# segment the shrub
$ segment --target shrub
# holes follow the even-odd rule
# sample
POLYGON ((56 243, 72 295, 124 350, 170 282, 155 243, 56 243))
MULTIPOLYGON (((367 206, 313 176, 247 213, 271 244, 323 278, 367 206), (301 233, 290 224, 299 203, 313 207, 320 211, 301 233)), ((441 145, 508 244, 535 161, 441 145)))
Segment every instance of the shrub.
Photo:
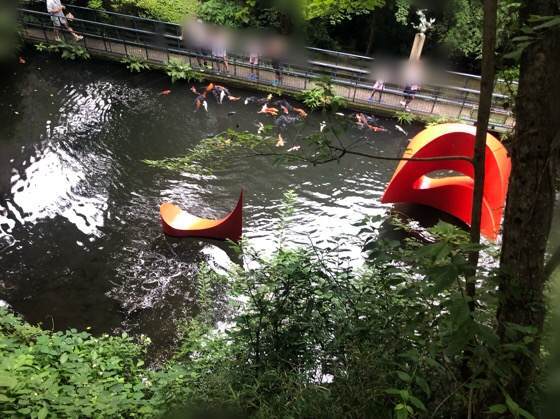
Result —
POLYGON ((73 60, 80 59, 86 60, 91 57, 88 51, 83 47, 79 45, 62 41, 53 44, 39 43, 35 45, 36 50, 42 52, 46 52, 59 53, 63 59, 73 60))
POLYGON ((395 113, 397 120, 400 124, 412 124, 416 119, 415 115, 409 112, 405 111, 399 111, 395 113))
POLYGON ((30 325, 0 307, 0 417, 33 416, 40 418, 51 417, 95 417, 150 416, 156 412, 150 401, 151 394, 148 371, 144 368, 145 349, 150 340, 141 337, 139 345, 125 334, 115 337, 104 335, 98 338, 87 333, 74 330, 53 333, 30 325))
POLYGON ((202 80, 201 75, 192 69, 189 65, 178 59, 171 58, 165 67, 165 71, 168 76, 171 77, 172 83, 174 83, 179 80, 194 81, 198 81, 202 80))
POLYGON ((136 72, 138 73, 144 70, 149 70, 150 68, 149 64, 144 60, 142 58, 131 56, 122 58, 121 63, 125 64, 127 68, 130 72, 136 72))
POLYGON ((196 14, 199 4, 199 0, 106 0, 89 0, 88 6, 93 8, 109 10, 127 14, 131 14, 158 20, 178 23, 182 22, 186 16, 191 16, 196 14))
POLYGON ((308 107, 313 110, 320 109, 330 109, 335 111, 339 108, 347 106, 344 98, 335 94, 331 79, 325 78, 315 82, 316 86, 303 92, 299 96, 300 100, 308 107))

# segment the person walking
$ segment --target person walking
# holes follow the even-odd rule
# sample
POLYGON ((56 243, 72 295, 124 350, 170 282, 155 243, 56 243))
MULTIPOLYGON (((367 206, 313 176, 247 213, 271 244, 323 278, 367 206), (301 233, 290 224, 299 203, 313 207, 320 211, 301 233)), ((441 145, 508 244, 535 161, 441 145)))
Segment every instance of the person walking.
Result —
POLYGON ((83 39, 83 37, 75 32, 69 25, 67 15, 66 17, 64 13, 65 7, 60 0, 47 0, 46 3, 47 10, 51 17, 54 27, 54 32, 56 41, 61 41, 60 34, 60 29, 63 25, 69 33, 74 37, 75 41, 79 41, 83 39))
POLYGON ((385 84, 384 80, 379 79, 377 80, 376 80, 373 86, 371 94, 368 100, 370 102, 372 102, 374 97, 375 93, 379 92, 379 98, 378 102, 381 102, 382 95, 384 90, 385 84))
POLYGON ((403 107, 404 105, 404 109, 407 111, 409 110, 409 106, 412 101, 415 97, 417 92, 420 88, 420 86, 416 84, 410 84, 405 86, 403 93, 404 97, 404 100, 400 102, 403 107))
POLYGON ((250 71, 251 71, 250 75, 250 79, 255 81, 259 79, 258 68, 259 64, 260 52, 256 45, 251 45, 249 51, 249 57, 250 71))

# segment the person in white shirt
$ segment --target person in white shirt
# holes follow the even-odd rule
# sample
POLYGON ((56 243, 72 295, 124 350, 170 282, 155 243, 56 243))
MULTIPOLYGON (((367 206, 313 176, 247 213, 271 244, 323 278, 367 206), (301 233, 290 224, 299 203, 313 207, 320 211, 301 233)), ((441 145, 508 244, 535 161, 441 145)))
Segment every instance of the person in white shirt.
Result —
POLYGON ((375 81, 371 94, 368 100, 370 102, 372 102, 374 97, 375 93, 379 92, 379 102, 381 102, 382 95, 385 87, 385 83, 384 80, 379 79, 375 81))
POLYGON ((46 3, 47 10, 51 17, 54 27, 55 38, 57 41, 61 41, 60 34, 60 29, 63 25, 68 31, 73 36, 76 41, 80 41, 83 37, 76 33, 69 25, 68 20, 64 13, 65 6, 61 2, 60 0, 47 0, 46 3))

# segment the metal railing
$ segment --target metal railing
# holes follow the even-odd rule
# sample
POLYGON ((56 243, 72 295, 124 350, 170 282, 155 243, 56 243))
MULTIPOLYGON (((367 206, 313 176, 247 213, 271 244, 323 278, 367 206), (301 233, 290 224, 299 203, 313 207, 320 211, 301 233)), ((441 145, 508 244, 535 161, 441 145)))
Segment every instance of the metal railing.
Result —
MULTIPOLYGON (((231 68, 229 74, 218 74, 215 60, 199 50, 191 50, 183 43, 181 27, 176 24, 76 6, 67 6, 75 16, 71 23, 72 27, 84 36, 83 46, 92 51, 122 56, 136 56, 153 63, 166 64, 171 58, 180 59, 190 64, 193 69, 209 72, 217 76, 240 80, 247 84, 275 86, 277 79, 271 60, 261 59, 256 69, 257 78, 250 78, 251 68, 247 55, 242 52, 228 53, 228 61, 231 68), (205 67, 204 62, 209 64, 211 68, 205 67)), ((305 62, 283 62, 281 71, 282 79, 278 87, 295 93, 312 87, 316 80, 326 76, 330 78, 337 93, 346 98, 349 102, 364 106, 372 106, 394 110, 402 110, 401 100, 406 96, 401 86, 387 84, 383 91, 377 94, 374 103, 367 101, 372 88, 370 72, 359 63, 371 62, 373 58, 309 47, 306 49, 314 56, 305 62), (324 57, 337 57, 334 62, 326 58, 319 58, 319 53, 324 57)), ((419 114, 455 118, 471 122, 475 121, 478 104, 479 90, 451 85, 424 85, 410 106, 410 111, 419 114)), ((19 8, 19 21, 24 28, 26 37, 38 41, 53 42, 51 17, 44 9, 44 3, 28 2, 29 8, 19 8)), ((506 95, 495 93, 493 99, 491 124, 494 128, 509 129, 515 124, 510 114, 502 105, 510 100, 506 95)), ((478 77, 455 72, 469 80, 478 77)), ((63 36, 68 37, 67 33, 62 32, 63 36)))

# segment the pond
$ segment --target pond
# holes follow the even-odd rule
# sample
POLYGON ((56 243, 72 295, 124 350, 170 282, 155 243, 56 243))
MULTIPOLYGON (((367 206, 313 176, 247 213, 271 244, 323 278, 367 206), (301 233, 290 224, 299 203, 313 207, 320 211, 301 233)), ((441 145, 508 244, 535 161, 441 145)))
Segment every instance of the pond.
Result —
MULTIPOLYGON (((55 329, 90 327, 93 333, 122 330, 148 334, 157 345, 164 346, 172 343, 177 320, 192 315, 195 274, 201 261, 224 267, 233 255, 225 243, 195 239, 176 240, 163 236, 158 213, 160 203, 172 200, 196 215, 217 218, 232 209, 242 187, 246 192, 243 232, 251 246, 268 253, 276 244, 282 194, 291 188, 298 194, 287 240, 292 245, 315 243, 320 246, 335 238, 347 256, 360 264, 362 242, 355 237, 360 227, 353 225, 367 216, 385 213, 389 209, 378 201, 397 163, 350 156, 337 163, 314 166, 275 167, 270 159, 254 158, 232 162, 230 168, 206 177, 148 167, 142 160, 182 155, 202 139, 233 127, 257 132, 256 122, 271 122, 266 116, 256 114, 258 105, 245 105, 241 101, 220 106, 210 97, 209 112, 194 112, 193 97, 186 84, 171 85, 164 74, 157 72, 132 75, 121 64, 102 62, 63 62, 51 56, 27 52, 27 62, 4 74, 0 94, 0 297, 28 320, 55 329), (171 95, 159 94, 169 88, 171 95)), ((395 129, 395 121, 382 119, 380 123, 389 129, 388 133, 368 134, 355 128, 347 130, 342 141, 357 142, 359 150, 398 157, 407 145, 407 137, 395 129)), ((311 114, 304 129, 320 129, 321 115, 311 114)), ((233 95, 245 97, 254 93, 232 89, 233 95)), ((411 136, 420 128, 412 127, 411 136)), ((290 144, 290 130, 285 139, 290 144)))

